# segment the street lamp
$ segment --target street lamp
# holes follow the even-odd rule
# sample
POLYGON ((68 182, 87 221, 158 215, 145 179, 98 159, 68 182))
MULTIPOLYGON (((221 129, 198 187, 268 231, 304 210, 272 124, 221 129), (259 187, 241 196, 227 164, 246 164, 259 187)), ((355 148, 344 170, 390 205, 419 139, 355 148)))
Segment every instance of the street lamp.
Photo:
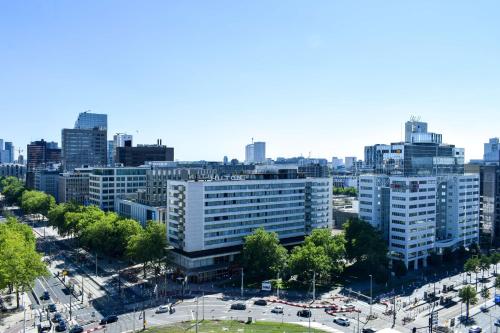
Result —
POLYGON ((372 290, 373 278, 372 274, 369 275, 370 279, 370 312, 369 316, 371 319, 372 315, 372 290))

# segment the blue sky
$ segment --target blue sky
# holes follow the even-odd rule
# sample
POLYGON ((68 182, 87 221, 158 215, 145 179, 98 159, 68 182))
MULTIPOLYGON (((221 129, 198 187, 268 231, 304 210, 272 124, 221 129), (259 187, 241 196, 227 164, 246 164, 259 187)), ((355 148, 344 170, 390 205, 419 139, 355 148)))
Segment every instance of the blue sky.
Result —
POLYGON ((330 156, 362 155, 364 145, 400 140, 402 123, 414 114, 430 123, 430 130, 443 133, 445 141, 466 148, 466 158, 482 157, 482 144, 490 137, 499 136, 500 80, 500 1, 488 1, 216 1, 4 1, 0 3, 0 137, 23 146, 31 140, 43 138, 60 141, 60 128, 73 126, 78 113, 88 109, 109 115, 109 131, 134 133, 136 143, 154 143, 157 137, 176 149, 176 158, 184 160, 221 160, 223 156, 243 158, 245 145, 253 138, 266 141, 269 156, 330 156))

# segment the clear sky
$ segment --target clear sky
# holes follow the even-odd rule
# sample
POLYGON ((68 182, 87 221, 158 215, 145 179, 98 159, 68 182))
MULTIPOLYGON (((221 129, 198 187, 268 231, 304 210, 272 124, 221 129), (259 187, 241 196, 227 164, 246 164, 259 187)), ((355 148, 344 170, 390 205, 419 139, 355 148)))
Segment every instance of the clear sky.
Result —
POLYGON ((414 1, 308 1, 276 0, 228 1, 55 1, 0 1, 0 137, 25 147, 29 141, 43 138, 60 142, 60 128, 73 126, 78 113, 88 109, 109 115, 109 133, 126 132, 135 135, 135 143, 154 143, 157 137, 176 149, 176 158, 184 160, 221 160, 223 156, 244 158, 244 146, 253 138, 267 142, 268 157, 307 155, 323 157, 362 155, 364 145, 397 141, 401 136, 401 124, 414 114, 429 122, 430 130, 443 133, 445 141, 466 148, 466 159, 482 157, 482 145, 489 137, 500 136, 500 1, 414 1))

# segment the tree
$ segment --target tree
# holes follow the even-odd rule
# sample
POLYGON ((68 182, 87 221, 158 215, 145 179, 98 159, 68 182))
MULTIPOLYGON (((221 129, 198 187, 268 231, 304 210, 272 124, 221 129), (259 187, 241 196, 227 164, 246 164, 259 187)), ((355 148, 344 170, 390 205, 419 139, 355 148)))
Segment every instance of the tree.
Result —
POLYGON ((344 268, 345 262, 345 245, 346 241, 343 235, 332 235, 331 230, 327 229, 315 229, 311 234, 305 238, 305 244, 312 242, 316 246, 324 248, 326 254, 330 260, 331 270, 330 274, 335 275, 341 274, 344 268))
POLYGON ((352 187, 334 187, 333 190, 333 194, 340 195, 345 195, 354 197, 357 195, 357 191, 356 188, 352 187))
POLYGON ((251 281, 260 281, 274 278, 276 274, 283 270, 287 261, 287 250, 279 243, 279 239, 277 234, 273 232, 267 232, 262 228, 258 228, 251 234, 245 237, 241 257, 242 265, 245 271, 245 276, 251 281))
POLYGON ((393 260, 392 265, 392 269, 396 277, 401 277, 406 275, 407 273, 407 268, 403 261, 399 260, 393 260))
POLYGON ((480 259, 476 257, 472 257, 474 258, 470 258, 465 262, 464 266, 464 270, 469 274, 474 273, 476 274, 476 291, 477 289, 477 275, 479 270, 480 264, 480 259))
POLYGON ((5 177, 0 183, 0 188, 2 189, 2 193, 5 197, 7 202, 10 204, 19 204, 22 195, 25 190, 24 183, 17 178, 13 177, 5 177))
POLYGON ((485 286, 484 285, 481 291, 481 297, 483 298, 484 302, 484 307, 486 307, 486 300, 489 298, 490 294, 488 288, 485 286))
POLYGON ((466 321, 470 320, 469 319, 469 307, 471 303, 473 305, 477 303, 477 294, 475 289, 471 286, 466 286, 459 291, 459 296, 462 302, 466 304, 466 321))
POLYGON ((22 225, 15 219, 10 218, 6 223, 0 225, 0 290, 8 286, 11 291, 15 289, 16 295, 17 307, 19 307, 19 292, 23 291, 32 286, 36 278, 42 275, 48 275, 48 271, 44 263, 40 254, 36 252, 35 241, 32 232, 28 231, 29 227, 22 225))
POLYGON ((126 253, 129 258, 143 264, 144 280, 146 277, 146 273, 147 265, 156 261, 158 262, 158 264, 168 256, 167 248, 168 244, 165 225, 157 222, 148 221, 145 229, 142 229, 141 232, 130 237, 127 244, 126 253))
POLYGON ((346 242, 345 246, 347 259, 351 261, 361 269, 362 271, 367 272, 373 271, 382 267, 387 267, 388 261, 387 255, 388 251, 386 243, 379 232, 372 226, 368 223, 359 219, 355 218, 347 221, 347 222, 344 226, 345 238, 346 242))
POLYGON ((491 263, 494 267, 495 276, 497 273, 497 266, 499 262, 500 264, 500 253, 494 252, 496 253, 491 254, 490 258, 491 262, 491 263))
POLYGON ((489 271, 490 265, 491 265, 491 261, 489 257, 485 255, 484 255, 480 257, 479 264, 479 268, 482 272, 482 279, 484 279, 484 275, 485 271, 489 271))
POLYGON ((292 274, 297 275, 298 279, 302 281, 309 281, 315 272, 317 280, 325 279, 328 277, 332 269, 332 263, 325 249, 321 246, 317 246, 312 242, 306 242, 301 246, 296 246, 292 251, 289 260, 289 264, 292 274))
POLYGON ((48 195, 43 192, 31 190, 32 191, 24 191, 21 197, 21 207, 25 213, 30 214, 40 214, 47 217, 49 211, 55 206, 55 199, 50 195, 48 195))

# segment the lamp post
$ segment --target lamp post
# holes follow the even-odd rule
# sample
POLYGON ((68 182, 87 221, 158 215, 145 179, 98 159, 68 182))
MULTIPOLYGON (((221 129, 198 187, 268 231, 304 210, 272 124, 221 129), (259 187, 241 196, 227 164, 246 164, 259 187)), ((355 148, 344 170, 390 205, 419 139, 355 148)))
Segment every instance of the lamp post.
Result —
POLYGON ((370 279, 370 311, 369 316, 371 319, 372 315, 372 290, 373 278, 372 274, 369 275, 370 279))

